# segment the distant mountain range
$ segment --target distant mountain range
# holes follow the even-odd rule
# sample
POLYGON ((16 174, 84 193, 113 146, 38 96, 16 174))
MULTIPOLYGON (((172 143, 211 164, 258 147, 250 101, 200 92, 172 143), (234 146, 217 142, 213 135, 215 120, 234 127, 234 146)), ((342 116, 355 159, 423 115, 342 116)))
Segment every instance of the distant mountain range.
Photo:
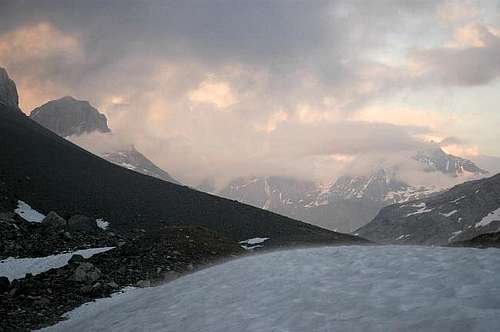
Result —
MULTIPOLYGON (((199 225, 221 234, 231 241, 245 241, 255 238, 267 238, 266 247, 289 245, 367 243, 367 241, 351 235, 337 233, 243 204, 197 191, 190 188, 134 172, 108 162, 65 139, 21 113, 10 96, 1 96, 0 109, 0 202, 0 212, 13 212, 16 201, 21 200, 37 211, 45 215, 54 210, 63 215, 84 215, 94 219, 105 220, 109 229, 120 234, 155 233, 167 225, 199 225)), ((9 80, 0 81, 1 86, 9 80)), ((80 131, 83 126, 77 125, 80 131)))
MULTIPOLYGON (((111 133, 111 129, 108 126, 106 116, 100 112, 87 101, 78 100, 70 96, 66 96, 62 98, 48 102, 41 106, 34 109, 30 115, 32 119, 60 136, 65 138, 87 134, 96 133, 111 133)), ((114 151, 99 152, 98 155, 111 162, 131 170, 167 181, 175 183, 179 183, 170 174, 156 165, 132 146, 127 148, 114 151)))
MULTIPOLYGON (((444 189, 438 186, 414 186, 400 180, 397 169, 378 168, 368 175, 357 176, 345 175, 338 178, 334 183, 327 185, 317 185, 313 182, 281 177, 263 177, 241 178, 234 180, 216 194, 268 210, 315 224, 330 229, 345 232, 352 232, 372 220, 382 207, 396 203, 401 203, 430 196, 444 189)), ((485 176, 488 172, 480 168, 471 161, 448 154, 438 147, 430 149, 418 151, 413 158, 424 166, 424 172, 436 172, 443 177, 485 176)), ((205 185, 198 188, 202 190, 211 189, 205 185)))
POLYGON ((500 173, 492 177, 460 184, 447 191, 422 199, 401 204, 397 204, 386 207, 381 210, 373 221, 358 229, 355 233, 379 243, 412 244, 441 245, 468 240, 482 234, 492 233, 500 231, 500 173))

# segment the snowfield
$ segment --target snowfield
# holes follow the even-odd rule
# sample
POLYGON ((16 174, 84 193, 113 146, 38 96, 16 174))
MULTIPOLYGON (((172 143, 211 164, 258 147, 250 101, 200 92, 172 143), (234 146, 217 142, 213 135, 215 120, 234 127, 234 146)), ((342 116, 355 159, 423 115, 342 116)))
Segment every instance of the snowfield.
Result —
POLYGON ((17 214, 24 219, 29 222, 41 222, 45 217, 45 215, 35 210, 29 205, 23 201, 19 200, 18 201, 18 207, 13 211, 17 214))
POLYGON ((58 268, 67 264, 72 255, 79 254, 86 258, 88 258, 98 253, 104 252, 113 249, 113 247, 105 247, 101 248, 94 248, 79 250, 73 252, 53 255, 44 257, 28 258, 8 258, 0 261, 0 276, 5 276, 10 280, 24 278, 26 273, 30 273, 34 275, 47 271, 53 268, 58 268))
POLYGON ((134 289, 82 306, 67 314, 68 320, 46 329, 46 331, 217 331, 393 331, 500 331, 500 251, 496 249, 447 248, 404 246, 347 246, 283 251, 247 257, 202 270, 158 287, 134 289))

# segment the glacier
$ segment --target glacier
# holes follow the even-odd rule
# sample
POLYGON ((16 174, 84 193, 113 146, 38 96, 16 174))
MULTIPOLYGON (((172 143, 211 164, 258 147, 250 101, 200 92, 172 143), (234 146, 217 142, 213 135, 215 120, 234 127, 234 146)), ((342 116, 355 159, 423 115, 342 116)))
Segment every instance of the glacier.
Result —
POLYGON ((134 288, 77 308, 66 315, 67 319, 43 331, 239 331, 491 331, 500 330, 500 251, 496 249, 453 248, 406 246, 341 246, 281 251, 249 256, 204 269, 160 286, 149 288, 134 288))

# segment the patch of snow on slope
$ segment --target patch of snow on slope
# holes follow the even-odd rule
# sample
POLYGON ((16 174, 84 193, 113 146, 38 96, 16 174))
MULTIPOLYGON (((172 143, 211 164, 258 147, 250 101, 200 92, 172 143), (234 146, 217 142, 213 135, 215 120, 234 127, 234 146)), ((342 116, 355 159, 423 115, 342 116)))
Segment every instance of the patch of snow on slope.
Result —
POLYGON ((40 222, 46 217, 43 214, 31 208, 32 207, 23 201, 19 200, 18 201, 18 207, 13 211, 17 214, 24 219, 29 222, 40 222))
POLYGON ((439 213, 445 217, 449 217, 457 213, 458 211, 459 210, 455 210, 451 211, 447 213, 439 213))
POLYGON ((432 211, 432 209, 427 209, 426 207, 426 203, 422 202, 422 203, 412 205, 412 207, 419 208, 417 211, 407 214, 405 217, 407 217, 420 214, 427 213, 432 211))
POLYGON ((105 230, 109 227, 109 222, 108 222, 101 218, 97 219, 96 220, 97 226, 102 229, 105 230))
POLYGON ((499 249, 446 248, 383 246, 342 246, 282 251, 242 258, 202 270, 157 287, 135 289, 79 307, 65 315, 69 318, 44 331, 183 331, 187 332, 252 331, 448 331, 496 331, 500 325, 500 289, 498 285, 500 278, 500 253, 499 249))
POLYGON ((264 246, 259 244, 261 244, 270 239, 268 238, 262 238, 256 237, 258 238, 253 238, 242 241, 239 242, 242 248, 249 250, 261 247, 263 247, 264 246))
POLYGON ((121 162, 123 163, 120 163, 120 167, 121 166, 130 170, 136 170, 137 168, 137 167, 131 164, 125 162, 121 162))
POLYGON ((467 197, 464 195, 450 202, 453 203, 457 203, 461 200, 467 197))
POLYGON ((491 212, 486 216, 479 222, 475 224, 475 228, 483 227, 489 225, 491 222, 496 221, 500 221, 500 208, 497 209, 491 212))
POLYGON ((6 276, 10 280, 22 278, 24 277, 26 273, 30 273, 34 275, 47 271, 53 268, 58 268, 64 266, 74 254, 79 254, 86 258, 90 257, 98 253, 104 252, 113 249, 113 247, 104 247, 102 248, 95 248, 80 250, 73 252, 53 255, 44 257, 30 258, 9 258, 0 261, 0 276, 6 276))
POLYGON ((460 231, 453 232, 451 237, 448 240, 448 242, 450 242, 455 238, 460 235, 463 231, 462 230, 458 230, 460 231))

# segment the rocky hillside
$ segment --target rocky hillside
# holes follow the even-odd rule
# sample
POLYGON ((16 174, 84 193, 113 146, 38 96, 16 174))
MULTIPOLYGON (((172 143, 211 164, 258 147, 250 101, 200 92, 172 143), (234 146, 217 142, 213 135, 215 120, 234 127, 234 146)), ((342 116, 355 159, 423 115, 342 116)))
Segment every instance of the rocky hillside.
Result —
POLYGON ((183 227, 164 227, 153 233, 138 233, 123 240, 114 249, 98 254, 86 259, 80 255, 73 255, 67 264, 61 267, 51 269, 36 275, 28 274, 23 278, 12 280, 0 276, 0 331, 26 331, 51 325, 63 319, 62 315, 84 303, 108 296, 126 286, 147 287, 175 279, 183 273, 191 272, 199 267, 243 254, 244 250, 238 244, 202 227, 183 227))
POLYGON ((18 95, 16 86, 14 81, 10 79, 10 78, 7 72, 4 68, 0 67, 0 104, 7 106, 13 109, 19 109, 18 102, 18 95))
POLYGON ((485 248, 489 248, 493 247, 496 248, 500 248, 500 232, 496 232, 492 233, 488 233, 477 236, 469 240, 461 241, 457 241, 450 244, 451 246, 460 247, 468 247, 485 248))
MULTIPOLYGON (((78 100, 70 96, 51 101, 33 110, 29 116, 35 121, 62 137, 71 137, 94 133, 111 133, 111 129, 108 126, 106 116, 100 112, 87 101, 78 100)), ((137 172, 171 182, 178 183, 169 173, 160 168, 138 151, 132 146, 117 151, 106 149, 104 153, 101 149, 95 149, 97 154, 101 157, 109 161, 118 165, 137 172)), ((100 140, 107 140, 106 136, 102 136, 100 140)), ((92 145, 89 150, 94 153, 92 145)), ((101 143, 105 146, 105 141, 101 143)))
POLYGON ((379 243, 445 245, 449 243, 468 240, 482 234, 494 232, 500 228, 500 174, 492 177, 464 183, 449 190, 424 199, 389 206, 381 210, 374 220, 359 229, 356 233, 362 236, 379 243))

